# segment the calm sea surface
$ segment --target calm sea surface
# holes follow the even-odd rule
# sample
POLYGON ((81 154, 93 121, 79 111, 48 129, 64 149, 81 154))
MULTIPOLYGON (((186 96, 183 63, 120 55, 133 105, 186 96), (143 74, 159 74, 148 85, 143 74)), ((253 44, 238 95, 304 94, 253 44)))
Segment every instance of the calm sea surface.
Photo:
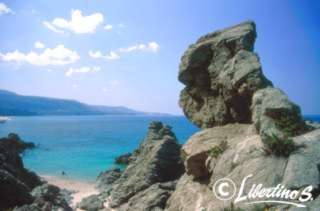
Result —
MULTIPOLYGON (((149 123, 154 120, 158 120, 171 125, 180 143, 184 143, 198 129, 189 122, 185 117, 179 116, 143 116, 107 115, 105 116, 53 116, 31 117, 14 117, 9 121, 4 124, 0 124, 0 137, 6 136, 11 132, 17 133, 24 140, 34 142, 39 146, 35 149, 26 151, 23 156, 23 159, 26 167, 40 174, 60 176, 62 171, 65 171, 70 178, 81 180, 93 181, 100 172, 114 166, 114 158, 119 155, 127 152, 131 152, 136 149, 146 133, 149 123)), ((320 122, 320 115, 309 115, 304 118, 320 122)))
POLYGON ((135 150, 146 133, 150 121, 157 120, 161 121, 172 126, 175 133, 180 143, 184 143, 188 137, 198 130, 185 117, 179 116, 138 116, 116 115, 108 115, 104 116, 58 116, 24 117, 14 117, 9 121, 4 124, 0 124, 0 137, 7 136, 7 134, 13 132, 18 134, 23 140, 33 142, 39 145, 36 149, 26 151, 23 156, 24 163, 26 167, 40 174, 54 175, 59 176, 63 170, 72 178, 76 179, 93 181, 100 172, 114 166, 114 158, 118 155, 135 150))

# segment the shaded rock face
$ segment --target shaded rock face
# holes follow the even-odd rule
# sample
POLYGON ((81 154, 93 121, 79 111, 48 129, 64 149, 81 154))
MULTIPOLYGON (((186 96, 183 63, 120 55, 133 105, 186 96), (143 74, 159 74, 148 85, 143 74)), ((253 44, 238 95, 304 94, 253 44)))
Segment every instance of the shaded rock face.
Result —
MULTIPOLYGON (((218 180, 222 178, 231 178, 235 183, 238 190, 244 177, 254 174, 246 183, 244 194, 248 193, 253 184, 263 184, 264 187, 274 187, 278 184, 282 184, 292 190, 299 190, 311 184, 314 188, 319 187, 320 181, 319 165, 320 161, 320 129, 309 132, 299 136, 293 137, 293 141, 298 145, 304 145, 288 157, 279 157, 268 155, 262 150, 263 144, 260 136, 256 134, 254 126, 249 124, 230 124, 228 125, 215 127, 201 131, 192 136, 182 148, 186 158, 185 163, 186 173, 179 179, 175 190, 170 197, 167 202, 165 210, 170 211, 182 211, 206 210, 222 210, 229 207, 234 198, 228 201, 223 201, 216 198, 212 190, 213 184, 218 180), (226 150, 217 155, 209 152, 222 141, 229 143, 226 150), (190 166, 189 160, 197 159, 199 153, 205 157, 199 161, 197 165, 190 166), (205 168, 206 174, 199 177, 205 168)), ((307 210, 318 210, 320 198, 316 193, 314 196, 315 200, 306 204, 309 206, 307 210)), ((254 206, 246 203, 238 203, 236 206, 246 210, 253 210, 254 206)), ((273 208, 281 210, 286 210, 276 204, 270 204, 273 208)), ((286 206, 287 210, 301 210, 291 206, 286 206)))
POLYGON ((11 208, 25 204, 32 203, 34 198, 30 193, 31 190, 37 186, 42 184, 41 180, 35 173, 31 172, 24 168, 23 163, 19 154, 25 149, 34 147, 34 144, 30 143, 26 143, 21 140, 17 135, 13 134, 9 134, 8 138, 0 138, 0 189, 1 187, 0 196, 0 210, 3 210, 7 208, 11 208))
MULTIPOLYGON (((180 158, 180 146, 177 142, 176 138, 169 126, 164 125, 160 122, 152 122, 149 127, 148 133, 138 149, 134 152, 134 157, 121 176, 114 184, 110 197, 110 207, 121 207, 122 210, 134 210, 127 206, 128 203, 137 203, 133 201, 129 202, 131 199, 135 201, 133 197, 141 193, 144 197, 143 191, 147 191, 148 188, 154 184, 159 183, 164 183, 178 179, 183 174, 184 170, 183 164, 180 158)), ((153 209, 145 209, 149 211, 153 209)))
POLYGON ((258 90, 272 85, 272 83, 264 77, 259 60, 258 56, 253 52, 256 35, 255 24, 252 22, 246 22, 236 26, 212 33, 200 38, 195 44, 190 45, 182 57, 180 65, 179 75, 179 79, 186 87, 181 91, 179 103, 187 117, 198 126, 202 128, 209 128, 215 126, 234 122, 247 123, 251 122, 251 101, 253 93, 258 90))
POLYGON ((111 189, 113 184, 116 180, 120 178, 121 174, 121 170, 118 168, 114 168, 116 169, 111 169, 101 173, 98 175, 96 183, 97 183, 96 187, 102 192, 109 192, 111 189))

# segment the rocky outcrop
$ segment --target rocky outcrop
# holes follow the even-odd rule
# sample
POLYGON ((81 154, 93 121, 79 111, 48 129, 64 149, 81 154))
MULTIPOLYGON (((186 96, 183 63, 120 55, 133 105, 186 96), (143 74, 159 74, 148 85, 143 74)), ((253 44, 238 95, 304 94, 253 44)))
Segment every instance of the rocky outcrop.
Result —
POLYGON ((116 181, 110 196, 110 207, 122 207, 121 210, 133 210, 127 206, 127 202, 132 203, 131 198, 135 196, 145 191, 154 184, 159 183, 163 183, 175 180, 180 177, 184 170, 182 162, 180 158, 180 146, 177 142, 177 140, 170 127, 162 124, 161 122, 152 122, 149 127, 148 133, 138 149, 134 154, 134 158, 121 175, 121 177, 116 181), (127 207, 127 209, 123 208, 127 207))
POLYGON ((250 123, 251 119, 251 109, 250 109, 252 97, 255 91, 273 85, 270 81, 266 79, 262 72, 261 64, 257 55, 253 52, 256 35, 255 23, 251 22, 246 22, 233 27, 211 33, 202 37, 194 44, 190 45, 182 57, 180 65, 179 75, 179 79, 186 87, 181 91, 179 103, 185 114, 192 122, 202 128, 208 128, 219 125, 222 125, 234 122, 245 123, 250 123))
POLYGON ((34 200, 32 204, 23 205, 23 206, 15 208, 13 211, 30 211, 39 210, 44 211, 48 210, 53 211, 72 211, 72 209, 68 204, 68 203, 65 198, 65 196, 61 191, 59 187, 45 183, 44 185, 38 186, 32 190, 31 194, 34 198, 34 200))
POLYGON ((57 210, 66 211, 70 211, 72 210, 65 199, 65 195, 62 194, 61 190, 57 187, 47 184, 43 181, 34 173, 24 168, 20 153, 23 153, 27 149, 31 149, 35 147, 35 144, 22 141, 18 135, 14 134, 9 134, 7 138, 0 138, 0 210, 29 211, 57 210))
POLYGON ((23 142, 16 134, 9 134, 9 136, 5 138, 0 138, 0 185, 1 189, 0 194, 0 210, 3 210, 7 208, 12 208, 20 205, 32 203, 34 198, 30 193, 32 189, 39 185, 43 184, 42 183, 39 177, 35 173, 31 172, 24 168, 23 163, 19 154, 24 150, 28 148, 33 148, 35 144, 23 142))
MULTIPOLYGON (((291 189, 299 190, 311 184, 315 189, 320 183, 320 177, 318 165, 320 162, 319 152, 320 148, 320 129, 292 138, 297 145, 304 145, 288 157, 278 157, 271 155, 267 155, 262 149, 263 144, 259 135, 256 134, 254 126, 249 124, 228 124, 230 125, 216 127, 204 130, 193 135, 183 147, 183 151, 185 155, 185 160, 186 174, 181 177, 178 182, 175 190, 167 202, 166 210, 171 211, 191 211, 204 209, 207 210, 222 210, 230 206, 234 199, 223 201, 217 198, 214 194, 212 188, 215 182, 222 178, 228 178, 234 181, 236 186, 239 190, 242 180, 250 174, 254 175, 248 180, 244 193, 248 193, 252 184, 262 184, 266 187, 273 187, 280 183, 291 189), (227 146, 224 151, 213 150, 221 144, 221 142, 226 142, 227 146), (198 155, 204 155, 202 160, 197 159, 198 155), (197 165, 193 164, 197 161, 197 165)), ((235 205, 245 210, 252 210, 254 206, 243 203, 235 205)), ((277 206, 277 204, 269 204, 272 206, 277 206)), ((290 209, 294 209, 293 205, 290 209)))
POLYGON ((300 210, 292 205, 280 206, 276 203, 263 204, 259 209, 245 202, 234 205, 234 198, 227 200, 218 199, 214 185, 219 179, 228 178, 234 181, 236 188, 240 189, 243 178, 252 175, 243 189, 244 196, 248 193, 253 184, 261 184, 265 187, 274 187, 280 184, 291 190, 299 191, 310 185, 315 189, 312 191, 313 201, 306 203, 309 207, 305 210, 317 210, 320 199, 319 195, 320 191, 320 159, 319 155, 320 145, 320 129, 314 130, 315 126, 304 123, 299 106, 290 101, 286 95, 280 89, 274 88, 271 82, 263 75, 258 57, 253 51, 256 34, 254 22, 246 22, 235 26, 209 34, 201 38, 187 49, 181 60, 179 75, 179 80, 187 86, 182 90, 180 97, 180 105, 188 118, 195 124, 204 129, 192 136, 182 148, 182 157, 184 161, 186 172, 178 181, 175 190, 167 201, 165 210, 169 211, 220 210, 263 210, 267 207, 282 210, 300 210))
MULTIPOLYGON (((244 22, 244 23, 219 31, 206 35, 201 38, 194 44, 189 47, 182 57, 180 65, 179 80, 187 86, 181 91, 180 100, 180 104, 186 116, 194 123, 202 128, 209 128, 220 125, 224 125, 232 123, 245 123, 249 124, 253 122, 267 148, 271 151, 280 145, 272 143, 285 140, 289 137, 299 135, 308 130, 301 116, 301 112, 299 106, 291 102, 288 98, 281 90, 274 88, 271 82, 263 75, 261 66, 258 56, 253 52, 256 35, 255 23, 251 22, 244 22)), ((203 159, 200 154, 197 159, 203 159)), ((280 150, 280 154, 285 154, 280 150)))

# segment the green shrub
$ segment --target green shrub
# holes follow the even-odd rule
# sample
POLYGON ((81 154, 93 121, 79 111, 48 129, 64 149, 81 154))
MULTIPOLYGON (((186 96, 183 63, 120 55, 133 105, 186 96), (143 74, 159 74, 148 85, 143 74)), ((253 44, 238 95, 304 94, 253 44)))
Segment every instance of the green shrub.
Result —
POLYGON ((208 155, 212 157, 217 158, 228 148, 228 142, 226 141, 221 141, 218 145, 213 147, 208 151, 208 155))
POLYGON ((281 139, 274 134, 270 135, 265 142, 267 148, 265 150, 266 153, 269 154, 273 154, 277 156, 281 156, 288 157, 291 153, 297 149, 297 147, 291 138, 287 137, 283 139, 281 139))

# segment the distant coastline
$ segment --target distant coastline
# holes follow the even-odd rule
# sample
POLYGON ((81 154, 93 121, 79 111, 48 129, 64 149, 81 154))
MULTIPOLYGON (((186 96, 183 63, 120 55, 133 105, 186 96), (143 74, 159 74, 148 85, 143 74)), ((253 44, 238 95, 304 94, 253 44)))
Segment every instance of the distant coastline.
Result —
POLYGON ((124 106, 116 106, 94 105, 85 104, 75 100, 32 96, 19 95, 19 94, 10 91, 4 90, 0 90, 0 116, 59 116, 72 115, 76 116, 85 115, 138 115, 171 115, 169 114, 138 111, 124 106))

